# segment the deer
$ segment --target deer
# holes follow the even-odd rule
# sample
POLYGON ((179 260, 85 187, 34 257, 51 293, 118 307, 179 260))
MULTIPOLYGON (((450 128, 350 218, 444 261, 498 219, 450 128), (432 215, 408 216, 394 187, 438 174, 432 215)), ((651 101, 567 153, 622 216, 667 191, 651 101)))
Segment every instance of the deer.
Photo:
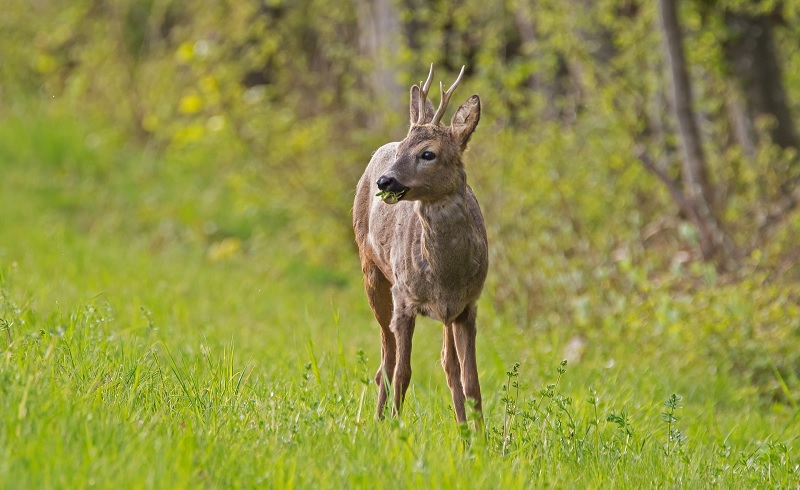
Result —
POLYGON ((428 96, 434 73, 432 64, 426 82, 410 87, 410 128, 404 140, 383 145, 373 155, 357 185, 353 211, 353 225, 368 303, 380 327, 381 339, 381 362, 375 377, 378 393, 376 419, 384 419, 388 392, 393 394, 392 416, 399 416, 410 382, 412 341, 418 314, 443 323, 441 362, 451 394, 457 424, 465 423, 467 418, 465 403, 468 399, 478 416, 473 420, 475 429, 483 427, 481 395, 476 358, 476 331, 477 303, 488 272, 488 244, 483 216, 478 202, 468 183, 462 156, 480 119, 481 106, 478 94, 470 96, 456 111, 449 125, 441 124, 451 96, 463 78, 465 66, 448 91, 440 81, 441 100, 435 112, 428 96))

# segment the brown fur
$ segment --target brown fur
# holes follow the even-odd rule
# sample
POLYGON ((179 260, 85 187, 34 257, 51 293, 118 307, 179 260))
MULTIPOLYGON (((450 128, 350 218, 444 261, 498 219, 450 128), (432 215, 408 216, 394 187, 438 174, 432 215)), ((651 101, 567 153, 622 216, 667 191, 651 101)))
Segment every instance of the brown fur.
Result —
MULTIPOLYGON (((480 101, 477 95, 471 96, 456 112, 449 127, 427 123, 418 123, 420 87, 411 88, 410 105, 411 127, 404 141, 384 145, 374 154, 358 184, 353 213, 353 224, 361 261, 367 298, 381 329, 382 346, 380 367, 375 378, 379 391, 376 417, 383 417, 389 387, 394 387, 393 414, 399 413, 411 376, 411 348, 416 315, 423 314, 444 323, 442 363, 452 395, 456 418, 460 423, 466 420, 465 399, 472 400, 476 409, 481 411, 481 395, 475 356, 476 306, 488 269, 488 248, 483 218, 477 201, 467 182, 461 156, 480 118, 480 101), (409 189, 399 203, 391 205, 374 196, 378 190, 376 182, 380 177, 392 177, 409 189), (426 151, 433 152, 437 157, 429 162, 420 156, 426 151)), ((431 121, 433 106, 426 100, 424 120, 431 121)))

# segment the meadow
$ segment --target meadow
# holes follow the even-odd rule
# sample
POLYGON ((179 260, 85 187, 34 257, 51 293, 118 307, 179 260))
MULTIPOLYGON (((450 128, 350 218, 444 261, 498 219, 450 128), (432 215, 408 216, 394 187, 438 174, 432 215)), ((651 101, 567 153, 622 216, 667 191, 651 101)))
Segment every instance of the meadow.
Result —
POLYGON ((800 139, 792 118, 800 98, 800 10, 792 2, 583 0, 527 2, 446 1, 210 0, 9 0, 0 17, 0 394, 0 489, 93 488, 800 488, 800 219, 800 139), (401 139, 408 129, 408 87, 424 76, 431 62, 446 85, 464 64, 468 68, 453 101, 479 93, 482 118, 463 163, 486 218, 491 267, 479 305, 477 350, 486 432, 456 424, 440 358, 442 326, 421 318, 416 325, 411 385, 400 417, 374 420, 380 333, 365 298, 350 216, 357 179, 379 145, 401 139), (694 171, 709 178, 702 197, 686 176, 694 171))
MULTIPOLYGON (((5 117, 0 132, 3 177, 0 192, 2 363, 0 367, 0 488, 340 488, 345 487, 400 488, 662 487, 797 488, 799 475, 797 385, 767 362, 767 376, 777 383, 779 396, 765 396, 731 369, 731 351, 710 349, 720 338, 707 333, 688 341, 680 326, 713 330, 702 322, 749 322, 759 317, 738 287, 719 294, 730 299, 724 310, 692 322, 680 318, 686 308, 704 308, 702 298, 654 293, 635 310, 657 312, 641 321, 658 323, 660 316, 672 317, 669 328, 639 326, 633 319, 613 319, 582 339, 584 352, 571 363, 561 362, 575 329, 528 329, 481 301, 478 350, 486 420, 486 438, 454 423, 446 381, 439 363, 440 327, 426 320, 416 329, 413 382, 402 416, 380 422, 372 419, 377 390, 371 380, 379 358, 378 331, 362 293, 356 250, 345 251, 343 263, 326 264, 300 260, 278 222, 248 248, 235 241, 197 239, 179 224, 199 220, 199 235, 215 233, 209 217, 225 205, 226 195, 213 185, 217 174, 184 167, 135 146, 96 145, 82 124, 34 110, 5 117)), ((781 318, 787 313, 785 290, 766 300, 781 318)))

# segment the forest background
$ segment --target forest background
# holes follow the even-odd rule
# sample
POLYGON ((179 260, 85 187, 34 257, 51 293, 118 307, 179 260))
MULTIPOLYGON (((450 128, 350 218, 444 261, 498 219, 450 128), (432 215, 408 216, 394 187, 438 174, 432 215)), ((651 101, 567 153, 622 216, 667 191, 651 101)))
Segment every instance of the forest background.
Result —
POLYGON ((140 460, 127 476, 143 486, 245 486, 261 477, 276 486, 341 481, 357 484, 370 475, 351 454, 340 473, 320 462, 320 474, 296 467, 312 448, 302 441, 325 439, 340 429, 355 443, 361 430, 382 454, 386 438, 403 447, 421 444, 392 475, 386 486, 412 484, 415 464, 435 474, 433 486, 449 487, 479 449, 454 444, 443 374, 437 366, 438 328, 418 329, 413 390, 417 405, 403 419, 375 427, 368 416, 375 389, 359 383, 378 366, 378 331, 365 304, 350 219, 355 184, 376 148, 404 137, 408 127, 408 88, 424 77, 431 62, 446 85, 467 65, 456 100, 478 92, 483 102, 481 122, 465 158, 470 183, 481 203, 489 232, 491 270, 480 306, 478 351, 488 404, 488 454, 525 468, 521 477, 490 465, 470 467, 480 482, 497 482, 497 471, 523 487, 535 483, 600 485, 622 472, 622 485, 661 481, 797 485, 800 377, 800 223, 795 212, 800 195, 800 135, 796 124, 800 101, 800 3, 730 0, 588 1, 255 0, 233 2, 200 0, 9 0, 0 16, 0 164, 3 174, 0 214, 0 325, 4 331, 1 398, 0 475, 36 486, 87 485, 92 477, 112 487, 121 456, 140 460), (564 458, 582 468, 578 445, 602 470, 567 477, 546 465, 560 456, 564 458), (266 444, 272 455, 244 471, 238 457, 266 444), (452 468, 431 463, 442 440, 452 449, 452 468), (674 413, 682 404, 693 406, 683 433, 674 431, 674 413), (143 425, 152 432, 141 448, 120 443, 143 425), (65 438, 55 449, 46 443, 49 420, 65 438), (91 429, 78 423, 99 410, 107 413, 91 429), (144 456, 156 439, 172 449, 144 456), (271 403, 278 386, 285 391, 282 404, 271 403))

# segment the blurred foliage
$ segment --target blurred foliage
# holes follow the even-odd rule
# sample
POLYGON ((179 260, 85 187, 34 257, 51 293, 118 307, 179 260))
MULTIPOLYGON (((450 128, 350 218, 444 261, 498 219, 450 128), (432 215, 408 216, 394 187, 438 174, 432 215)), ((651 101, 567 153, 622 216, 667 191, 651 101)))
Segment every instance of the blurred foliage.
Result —
MULTIPOLYGON (((682 343, 702 342, 773 400, 788 397, 778 380, 797 385, 799 328, 796 320, 798 222, 792 218, 765 242, 749 247, 754 227, 791 173, 796 151, 771 144, 768 118, 754 122, 759 138, 752 156, 733 140, 728 108, 739 96, 721 50, 725 11, 781 16, 775 34, 789 101, 800 101, 800 9, 790 2, 681 1, 686 47, 707 154, 731 234, 749 253, 739 272, 723 276, 699 261, 696 233, 678 213, 665 188, 637 162, 641 147, 672 170, 679 143, 668 103, 664 63, 654 4, 629 0, 505 2, 383 1, 400 26, 390 42, 395 48, 392 79, 401 88, 416 82, 435 62, 438 79, 447 80, 465 63, 469 74, 459 94, 479 93, 484 101, 482 121, 465 162, 488 223, 492 257, 486 304, 524 328, 593 337, 611 335, 623 343, 674 335, 682 343)), ((369 81, 380 61, 365 53, 365 30, 370 27, 363 1, 279 0, 218 1, 200 0, 8 0, 0 21, 0 102, 7 127, 0 150, 3 161, 25 161, 41 142, 17 143, 37 132, 10 128, 51 126, 47 159, 60 165, 52 171, 78 190, 69 194, 77 211, 89 209, 86 230, 134 229, 155 250, 185 243, 206 247, 208 259, 223 262, 244 254, 268 261, 275 254, 351 277, 358 272, 349 217, 355 184, 372 152, 387 141, 401 139, 407 129, 406 89, 389 93, 369 81), (102 215, 103 206, 120 200, 135 210, 131 216, 102 215), (81 188, 104 189, 86 182, 107 184, 105 195, 81 195, 81 188), (85 144, 58 146, 59 138, 85 144)))

